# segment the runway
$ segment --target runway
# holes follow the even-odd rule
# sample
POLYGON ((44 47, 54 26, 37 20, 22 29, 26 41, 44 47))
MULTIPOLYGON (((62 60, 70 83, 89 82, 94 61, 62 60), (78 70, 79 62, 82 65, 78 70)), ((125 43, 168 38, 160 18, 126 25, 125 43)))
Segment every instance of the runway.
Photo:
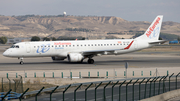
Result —
POLYGON ((116 55, 103 56, 99 56, 92 58, 96 61, 95 62, 94 64, 89 64, 87 63, 87 59, 82 62, 84 63, 70 63, 66 60, 62 61, 58 61, 54 62, 52 61, 51 57, 31 58, 24 58, 24 64, 22 65, 19 64, 20 59, 19 61, 17 58, 11 58, 2 56, 2 51, 0 54, 0 71, 10 71, 29 70, 60 70, 79 69, 96 69, 115 68, 124 68, 125 61, 129 63, 129 68, 143 68, 156 67, 154 68, 163 67, 179 67, 180 65, 180 52, 155 52, 157 51, 151 52, 143 52, 139 51, 137 52, 126 54, 120 55, 114 56, 116 55))
MULTIPOLYGON (((105 78, 95 80, 111 80, 114 76, 114 71, 117 71, 117 78, 123 78, 124 76, 124 65, 127 61, 129 65, 128 74, 129 72, 128 77, 147 77, 151 75, 149 74, 150 70, 152 71, 152 75, 151 76, 154 76, 156 68, 158 68, 159 72, 159 76, 167 75, 166 74, 168 69, 169 70, 169 74, 176 73, 173 75, 176 75, 180 70, 180 46, 175 46, 179 48, 174 48, 168 49, 172 46, 168 46, 167 51, 166 48, 161 47, 159 48, 152 48, 145 50, 127 54, 119 55, 98 56, 93 58, 96 62, 93 64, 89 64, 87 63, 87 59, 82 62, 84 63, 70 63, 66 60, 53 62, 51 58, 52 57, 30 58, 24 58, 24 64, 22 65, 19 64, 20 59, 19 61, 17 58, 10 58, 2 56, 3 51, 0 51, 0 67, 1 75, 5 77, 7 72, 9 72, 9 76, 14 77, 15 77, 16 73, 19 75, 25 76, 25 73, 27 73, 29 78, 26 79, 26 81, 29 79, 34 80, 33 76, 35 71, 37 73, 37 77, 42 79, 42 80, 47 79, 47 83, 62 85, 75 83, 84 82, 88 82, 93 81, 96 79, 74 79, 72 80, 68 79, 61 79, 61 74, 59 73, 64 72, 64 77, 68 77, 70 73, 69 74, 70 70, 72 72, 74 77, 78 77, 80 71, 82 76, 87 77, 87 73, 91 71, 91 76, 95 77, 98 70, 100 73, 100 77, 104 77, 107 75, 105 74, 108 70, 110 78, 106 79, 105 78), (50 78, 49 79, 45 78, 42 77, 43 72, 46 72, 46 77, 50 78), (56 77, 57 78, 52 78, 52 72, 54 72, 56 77), (132 71, 135 71, 135 76, 132 76, 132 71), (144 75, 142 76, 141 75, 141 71, 143 70, 144 75), (55 81, 58 80, 57 79, 62 81, 60 83, 55 81), (54 81, 50 81, 50 79, 53 79, 54 81)), ((85 92, 81 92, 82 94, 76 94, 81 96, 77 97, 77 98, 82 100, 82 95, 85 92)), ((101 101, 103 97, 101 95, 98 100, 101 101)), ((119 98, 114 97, 115 101, 119 98)), ((87 99, 94 99, 94 97, 90 98, 90 97, 87 99)), ((74 98, 69 98, 68 101, 74 98)), ((41 98, 45 98, 43 95, 41 98)), ((126 98, 122 98, 123 101, 126 98)), ((91 94, 94 94, 94 90, 93 93, 91 94)), ((48 98, 44 99, 47 100, 48 98)), ((123 97, 123 92, 122 95, 123 97)), ((112 97, 108 98, 109 99, 112 97)))

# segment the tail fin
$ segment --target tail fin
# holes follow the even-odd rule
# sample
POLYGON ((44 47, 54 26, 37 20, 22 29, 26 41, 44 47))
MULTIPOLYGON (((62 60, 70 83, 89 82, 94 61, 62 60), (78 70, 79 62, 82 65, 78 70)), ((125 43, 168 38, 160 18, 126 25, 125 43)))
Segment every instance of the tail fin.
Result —
POLYGON ((136 39, 147 40, 154 40, 154 41, 159 39, 160 32, 162 23, 163 17, 164 16, 160 15, 159 16, 158 15, 149 27, 144 34, 136 38, 136 39))

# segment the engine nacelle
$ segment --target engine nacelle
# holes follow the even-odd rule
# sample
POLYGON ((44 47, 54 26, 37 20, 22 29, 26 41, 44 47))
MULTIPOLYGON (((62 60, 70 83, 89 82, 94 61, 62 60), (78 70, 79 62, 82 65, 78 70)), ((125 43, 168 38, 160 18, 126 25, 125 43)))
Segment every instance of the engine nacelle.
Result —
POLYGON ((69 62, 81 62, 83 60, 84 56, 83 56, 79 53, 70 53, 69 55, 68 53, 68 58, 69 62))
POLYGON ((67 57, 63 57, 54 56, 50 57, 53 59, 51 60, 63 60, 67 57))

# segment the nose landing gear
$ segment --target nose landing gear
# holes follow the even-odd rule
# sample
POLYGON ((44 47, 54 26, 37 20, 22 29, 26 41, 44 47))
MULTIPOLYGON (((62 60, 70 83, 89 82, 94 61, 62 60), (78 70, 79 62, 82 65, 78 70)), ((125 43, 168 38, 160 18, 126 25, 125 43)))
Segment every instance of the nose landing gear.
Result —
POLYGON ((24 64, 22 56, 21 58, 17 58, 20 59, 20 64, 23 65, 24 64))
POLYGON ((20 64, 23 65, 25 63, 22 61, 20 61, 20 64))

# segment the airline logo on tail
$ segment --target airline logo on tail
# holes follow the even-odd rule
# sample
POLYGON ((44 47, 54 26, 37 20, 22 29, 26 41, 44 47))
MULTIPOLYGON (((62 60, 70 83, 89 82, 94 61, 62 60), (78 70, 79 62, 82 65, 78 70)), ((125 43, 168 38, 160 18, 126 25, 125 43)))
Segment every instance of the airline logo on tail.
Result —
POLYGON ((156 26, 159 24, 159 22, 162 19, 159 17, 156 20, 152 26, 152 27, 149 28, 146 34, 147 37, 152 38, 157 36, 159 32, 159 27, 156 28, 156 26), (151 35, 152 32, 154 33, 151 35), (156 29, 155 28, 156 28, 156 29), (154 30, 155 29, 155 30, 154 30))

